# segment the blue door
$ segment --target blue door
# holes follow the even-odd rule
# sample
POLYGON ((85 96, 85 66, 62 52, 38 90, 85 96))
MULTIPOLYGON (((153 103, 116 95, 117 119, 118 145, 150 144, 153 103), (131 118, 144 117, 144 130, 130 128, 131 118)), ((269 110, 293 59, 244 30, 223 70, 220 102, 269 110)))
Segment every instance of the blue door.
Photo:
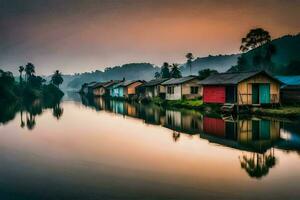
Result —
POLYGON ((259 94, 260 104, 269 104, 270 102, 270 84, 260 84, 259 87, 259 94))

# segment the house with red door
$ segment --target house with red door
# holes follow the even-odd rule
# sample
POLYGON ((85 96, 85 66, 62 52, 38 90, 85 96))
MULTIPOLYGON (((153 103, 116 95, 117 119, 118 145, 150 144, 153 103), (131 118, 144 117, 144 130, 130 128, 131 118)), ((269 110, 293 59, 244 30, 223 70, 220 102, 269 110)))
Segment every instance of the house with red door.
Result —
POLYGON ((222 104, 229 103, 237 105, 255 105, 272 104, 276 104, 280 102, 280 89, 281 81, 280 81, 265 71, 257 71, 253 72, 227 73, 214 74, 203 80, 198 83, 203 86, 203 103, 217 103, 222 104))

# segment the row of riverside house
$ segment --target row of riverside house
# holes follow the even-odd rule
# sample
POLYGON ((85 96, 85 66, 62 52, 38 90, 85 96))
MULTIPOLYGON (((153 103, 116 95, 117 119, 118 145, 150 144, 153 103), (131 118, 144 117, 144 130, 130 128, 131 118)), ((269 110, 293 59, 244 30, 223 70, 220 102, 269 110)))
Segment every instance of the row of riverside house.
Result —
POLYGON ((199 76, 190 76, 179 78, 159 78, 147 82, 140 80, 113 80, 106 82, 102 82, 98 83, 94 82, 87 84, 83 84, 82 89, 83 93, 88 93, 97 96, 106 96, 122 98, 128 98, 135 97, 151 99, 157 97, 167 100, 197 99, 202 98, 204 103, 230 104, 239 105, 255 105, 278 104, 281 100, 281 90, 285 84, 282 78, 275 77, 265 71, 255 71, 253 72, 227 73, 220 73, 212 75, 203 80, 199 80, 199 76))

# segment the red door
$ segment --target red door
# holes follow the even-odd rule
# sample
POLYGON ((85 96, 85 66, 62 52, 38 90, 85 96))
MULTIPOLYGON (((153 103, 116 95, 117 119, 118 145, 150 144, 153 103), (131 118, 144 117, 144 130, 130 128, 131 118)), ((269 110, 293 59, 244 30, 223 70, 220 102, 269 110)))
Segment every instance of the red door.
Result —
POLYGON ((203 91, 203 99, 204 103, 225 103, 225 86, 204 86, 203 91))

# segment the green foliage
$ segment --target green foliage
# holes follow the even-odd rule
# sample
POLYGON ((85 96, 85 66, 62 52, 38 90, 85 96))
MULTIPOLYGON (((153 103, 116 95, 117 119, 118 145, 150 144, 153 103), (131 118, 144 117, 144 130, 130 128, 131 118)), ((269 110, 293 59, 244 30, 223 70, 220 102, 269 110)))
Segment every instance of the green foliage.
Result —
POLYGON ((242 38, 242 43, 240 47, 240 49, 242 52, 246 52, 247 51, 258 47, 271 41, 271 37, 268 31, 265 30, 261 28, 257 28, 255 29, 251 29, 247 35, 245 36, 247 37, 242 38))
POLYGON ((43 77, 32 75, 28 77, 27 84, 29 87, 38 88, 36 89, 41 88, 42 84, 46 81, 42 78, 43 77))
POLYGON ((208 69, 204 69, 200 71, 199 71, 198 75, 199 73, 199 79, 202 80, 210 76, 211 75, 219 73, 217 72, 219 71, 208 69))
POLYGON ((155 72, 154 77, 155 79, 159 79, 161 76, 162 75, 158 72, 155 72))
POLYGON ((170 78, 171 76, 169 69, 169 65, 166 61, 161 68, 161 78, 170 78))
POLYGON ((12 73, 10 72, 6 72, 0 69, 0 94, 1 98, 0 101, 10 101, 16 99, 16 94, 14 93, 15 87, 15 80, 12 73))
POLYGON ((42 97, 44 101, 44 102, 48 103, 55 102, 61 99, 64 95, 64 93, 54 85, 53 84, 49 84, 47 85, 43 85, 42 90, 42 97))
POLYGON ((58 87, 59 87, 59 84, 60 86, 63 82, 62 74, 58 71, 60 70, 56 70, 54 74, 52 75, 51 82, 58 87))
POLYGON ((300 52, 300 34, 293 36, 288 35, 281 38, 276 39, 259 47, 245 53, 241 55, 238 60, 238 64, 230 68, 228 71, 231 72, 249 71, 265 69, 275 74, 280 75, 300 75, 300 71, 297 66, 300 61, 300 57, 298 52, 300 52))
POLYGON ((181 78, 182 76, 181 71, 180 71, 178 66, 180 65, 178 64, 176 64, 174 63, 171 68, 170 75, 170 77, 175 78, 181 78))
POLYGON ((181 108, 196 109, 200 110, 203 109, 203 101, 198 99, 186 100, 186 99, 184 100, 167 100, 163 102, 165 103, 161 104, 168 107, 181 108))
POLYGON ((298 105, 294 105, 296 106, 282 106, 278 108, 261 108, 253 110, 253 114, 268 116, 277 117, 289 118, 293 119, 298 118, 300 117, 300 106, 298 105))
POLYGON ((25 67, 25 71, 27 79, 27 81, 29 77, 35 74, 35 66, 31 63, 27 63, 27 65, 25 67))
MULTIPOLYGON (((0 98, 1 103, 5 102, 16 101, 33 101, 37 99, 47 99, 51 100, 63 97, 63 92, 53 85, 52 84, 48 85, 44 85, 45 80, 42 77, 34 75, 34 65, 30 63, 26 65, 25 72, 27 68, 27 81, 16 84, 12 72, 5 72, 0 69, 0 92, 1 100, 0 98)), ((21 74, 21 67, 19 67, 19 71, 21 74)))
POLYGON ((19 69, 18 70, 20 74, 19 78, 19 82, 22 83, 23 81, 22 74, 25 69, 23 66, 19 66, 19 69))
POLYGON ((192 53, 188 53, 184 56, 187 58, 187 64, 190 70, 190 73, 192 73, 192 62, 194 59, 194 57, 192 53))

